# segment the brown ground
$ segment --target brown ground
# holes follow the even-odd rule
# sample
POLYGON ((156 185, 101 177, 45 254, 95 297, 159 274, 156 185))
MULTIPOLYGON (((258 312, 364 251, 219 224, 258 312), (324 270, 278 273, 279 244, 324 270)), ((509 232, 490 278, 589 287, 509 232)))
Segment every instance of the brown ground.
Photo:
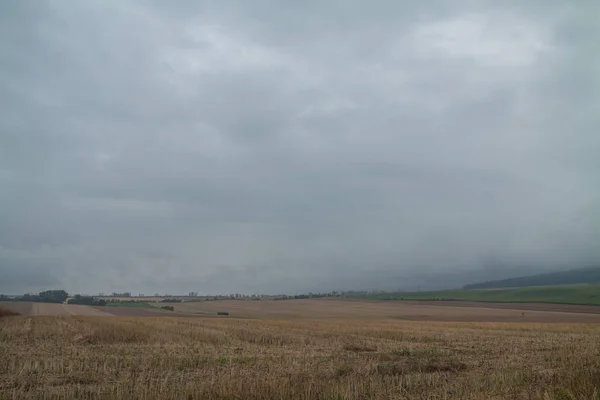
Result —
POLYGON ((96 306, 95 309, 103 311, 109 313, 114 316, 144 317, 183 317, 192 318, 199 316, 196 314, 190 314, 166 311, 161 310, 158 308, 153 309, 153 308, 125 307, 102 307, 96 306))
MULTIPOLYGON (((29 317, 0 317, 0 399, 108 399, 112 400, 171 399, 318 400, 459 399, 484 400, 495 399, 552 400, 597 399, 600 388, 600 324, 471 323, 406 321, 392 318, 243 319, 227 318, 167 318, 51 316, 29 317)), ((312 304, 327 307, 324 301, 288 303, 300 308, 312 304)))
MULTIPOLYGON (((482 302, 454 301, 430 301, 422 300, 420 301, 402 301, 405 303, 410 304, 433 305, 457 307, 468 307, 487 308, 504 309, 519 310, 563 312, 571 313, 600 314, 600 306, 588 305, 562 304, 536 303, 504 303, 482 302)), ((387 301, 376 301, 379 302, 389 302, 387 301)))
POLYGON ((0 304, 0 318, 4 317, 15 316, 20 315, 20 314, 8 308, 2 307, 0 304))
MULTIPOLYGON (((552 305, 524 304, 515 304, 513 309, 504 309, 505 304, 482 303, 458 303, 451 302, 438 303, 426 302, 382 301, 364 301, 340 299, 305 299, 307 300, 255 301, 230 300, 178 303, 172 304, 176 311, 190 314, 207 315, 222 311, 229 312, 231 317, 270 318, 394 318, 405 320, 438 321, 507 322, 600 322, 600 314, 583 313, 584 309, 580 306, 565 307, 561 306, 556 308, 562 311, 549 311, 552 305)), ((597 313, 600 308, 592 308, 597 313)))
POLYGON ((44 303, 16 302, 5 302, 3 306, 25 316, 38 316, 43 315, 66 316, 72 315, 85 316, 180 317, 215 317, 218 311, 230 312, 229 318, 293 319, 300 318, 320 319, 325 318, 367 318, 371 319, 388 318, 403 320, 426 321, 471 322, 530 322, 547 323, 564 322, 568 323, 583 322, 600 322, 600 307, 586 306, 540 304, 513 304, 491 303, 406 301, 369 301, 342 299, 306 299, 302 300, 270 300, 252 301, 226 300, 180 303, 170 303, 175 309, 175 313, 157 309, 133 307, 97 307, 44 303))
POLYGON ((34 316, 129 316, 152 317, 163 317, 167 316, 182 317, 197 317, 197 314, 174 313, 161 310, 157 308, 121 307, 105 307, 63 304, 47 303, 21 302, 2 302, 2 307, 27 317, 34 316))
POLYGON ((79 305, 48 303, 20 302, 3 302, 2 306, 14 311, 24 316, 83 316, 110 316, 111 314, 103 310, 96 309, 92 307, 79 305))

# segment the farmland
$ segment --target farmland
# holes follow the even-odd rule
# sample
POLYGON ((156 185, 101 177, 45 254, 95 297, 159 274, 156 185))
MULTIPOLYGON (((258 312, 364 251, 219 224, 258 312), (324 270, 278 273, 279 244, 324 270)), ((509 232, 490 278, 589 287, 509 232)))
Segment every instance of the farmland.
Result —
POLYGON ((111 314, 107 313, 101 308, 99 309, 87 306, 66 304, 48 303, 24 302, 3 302, 1 306, 14 312, 27 316, 49 315, 56 316, 69 316, 73 315, 88 316, 110 316, 111 314))
POLYGON ((20 314, 14 310, 4 307, 0 306, 0 318, 2 317, 15 316, 20 314))
MULTIPOLYGON (((46 303, 22 302, 3 302, 2 306, 7 309, 22 315, 30 317, 37 316, 117 316, 121 315, 128 316, 162 316, 166 314, 163 311, 157 308, 152 307, 148 308, 144 307, 96 307, 81 305, 46 303)), ((185 314, 180 315, 185 317, 185 314)))
POLYGON ((356 294, 351 297, 365 299, 394 300, 460 300, 460 301, 529 303, 533 302, 540 303, 563 304, 592 305, 600 305, 600 285, 592 284, 582 284, 580 285, 540 286, 488 289, 467 289, 412 292, 396 292, 368 294, 356 294))
MULTIPOLYGON (((176 313, 155 312, 155 316, 21 316, 0 318, 0 398, 61 399, 80 398, 107 399, 179 398, 196 399, 440 399, 452 398, 471 399, 595 399, 600 391, 600 349, 598 345, 600 315, 578 313, 520 310, 471 307, 430 306, 417 303, 316 300, 286 301, 225 301, 175 304, 176 313), (231 317, 215 318, 192 313, 212 313, 229 310, 231 317), (392 303, 401 303, 395 310, 392 303)), ((13 303, 8 306, 28 311, 23 304, 13 303)), ((127 312, 125 306, 105 311, 127 312)), ((147 309, 132 308, 133 312, 152 312, 147 309)))
POLYGON ((519 304, 515 305, 486 303, 395 301, 356 301, 348 299, 308 299, 304 300, 258 301, 243 301, 229 300, 214 302, 201 302, 179 303, 173 305, 177 312, 200 316, 213 315, 221 311, 229 312, 232 317, 282 319, 380 318, 390 318, 404 320, 474 322, 600 322, 600 307, 562 305, 558 306, 531 304, 519 304), (554 311, 554 307, 560 312, 554 311))

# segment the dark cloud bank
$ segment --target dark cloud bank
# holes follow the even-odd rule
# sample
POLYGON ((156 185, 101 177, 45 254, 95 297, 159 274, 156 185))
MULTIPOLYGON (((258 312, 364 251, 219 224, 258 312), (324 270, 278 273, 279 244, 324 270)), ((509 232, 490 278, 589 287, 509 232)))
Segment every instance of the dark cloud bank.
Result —
POLYGON ((297 292, 342 289, 441 287, 541 270, 600 264, 600 114, 599 27, 593 17, 600 11, 597 2, 534 1, 530 2, 457 1, 395 2, 195 2, 99 1, 72 2, 27 0, 0 4, 0 105, 0 292, 12 293, 56 287, 85 292, 126 290, 146 292, 297 292))

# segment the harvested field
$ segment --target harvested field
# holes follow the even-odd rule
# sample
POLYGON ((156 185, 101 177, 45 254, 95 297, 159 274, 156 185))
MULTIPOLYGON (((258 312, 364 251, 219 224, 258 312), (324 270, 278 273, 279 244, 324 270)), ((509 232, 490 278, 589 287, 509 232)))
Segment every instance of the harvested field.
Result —
POLYGON ((177 313, 162 310, 158 308, 151 308, 129 307, 93 307, 96 309, 110 314, 114 316, 146 317, 185 317, 187 318, 196 317, 198 316, 193 314, 177 313))
POLYGON ((155 308, 125 307, 92 306, 63 304, 24 302, 3 302, 3 307, 6 309, 24 316, 120 316, 147 317, 163 317, 167 316, 178 317, 197 317, 197 314, 175 313, 155 308))
POLYGON ((0 398, 31 399, 143 399, 154 398, 177 399, 449 399, 596 399, 600 388, 599 324, 463 323, 401 321, 390 319, 273 319, 255 320, 186 318, 90 317, 7 317, 0 320, 0 398))
POLYGON ((507 302, 503 303, 487 302, 452 301, 428 301, 402 301, 403 303, 410 304, 433 305, 440 306, 463 307, 489 308, 528 311, 543 311, 560 312, 573 313, 596 314, 600 314, 600 306, 590 305, 559 304, 543 303, 527 303, 507 302))
POLYGON ((214 314, 220 311, 229 312, 232 317, 269 318, 394 318, 408 320, 483 322, 536 322, 540 323, 559 322, 600 322, 600 314, 582 313, 581 307, 571 306, 579 312, 549 311, 549 307, 537 311, 538 305, 515 305, 515 309, 505 309, 493 304, 480 303, 460 304, 449 302, 442 304, 435 302, 373 301, 364 301, 340 299, 305 299, 307 300, 255 301, 243 301, 231 300, 179 303, 173 304, 176 311, 191 314, 214 314))
POLYGON ((15 312, 24 316, 126 316, 153 317, 173 316, 178 317, 196 317, 196 314, 174 313, 154 308, 124 307, 107 307, 64 304, 24 302, 3 302, 2 304, 5 309, 15 312))
POLYGON ((0 306, 0 318, 3 317, 15 316, 20 315, 20 314, 13 310, 0 306))
POLYGON ((62 304, 50 303, 18 302, 3 302, 2 306, 13 311, 25 316, 67 316, 71 315, 84 316, 110 316, 111 314, 93 307, 81 305, 62 304))
POLYGON ((102 307, 45 303, 17 302, 9 302, 3 303, 5 307, 26 316, 56 315, 158 317, 217 317, 217 312, 228 312, 230 318, 289 319, 308 318, 312 319, 327 318, 363 318, 378 319, 382 318, 421 321, 470 322, 534 322, 538 323, 583 322, 600 322, 600 307, 540 304, 504 304, 490 303, 407 301, 369 301, 346 299, 308 299, 304 300, 288 300, 276 301, 272 300, 250 301, 228 300, 176 303, 169 304, 175 308, 175 312, 164 311, 158 308, 123 307, 102 307))

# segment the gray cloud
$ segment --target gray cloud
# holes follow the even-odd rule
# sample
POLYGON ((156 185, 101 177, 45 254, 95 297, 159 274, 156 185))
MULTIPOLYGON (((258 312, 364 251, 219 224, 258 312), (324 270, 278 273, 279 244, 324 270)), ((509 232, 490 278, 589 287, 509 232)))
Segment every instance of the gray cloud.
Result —
POLYGON ((7 3, 0 5, 0 32, 8 39, 0 45, 0 185, 0 292, 16 292, 62 286, 69 291, 271 292, 369 288, 436 287, 522 271, 600 264, 600 250, 595 242, 600 230, 600 150, 597 63, 598 28, 591 18, 599 5, 556 2, 464 2, 431 1, 410 6, 395 2, 346 2, 277 4, 270 2, 122 2, 116 1, 7 3))

